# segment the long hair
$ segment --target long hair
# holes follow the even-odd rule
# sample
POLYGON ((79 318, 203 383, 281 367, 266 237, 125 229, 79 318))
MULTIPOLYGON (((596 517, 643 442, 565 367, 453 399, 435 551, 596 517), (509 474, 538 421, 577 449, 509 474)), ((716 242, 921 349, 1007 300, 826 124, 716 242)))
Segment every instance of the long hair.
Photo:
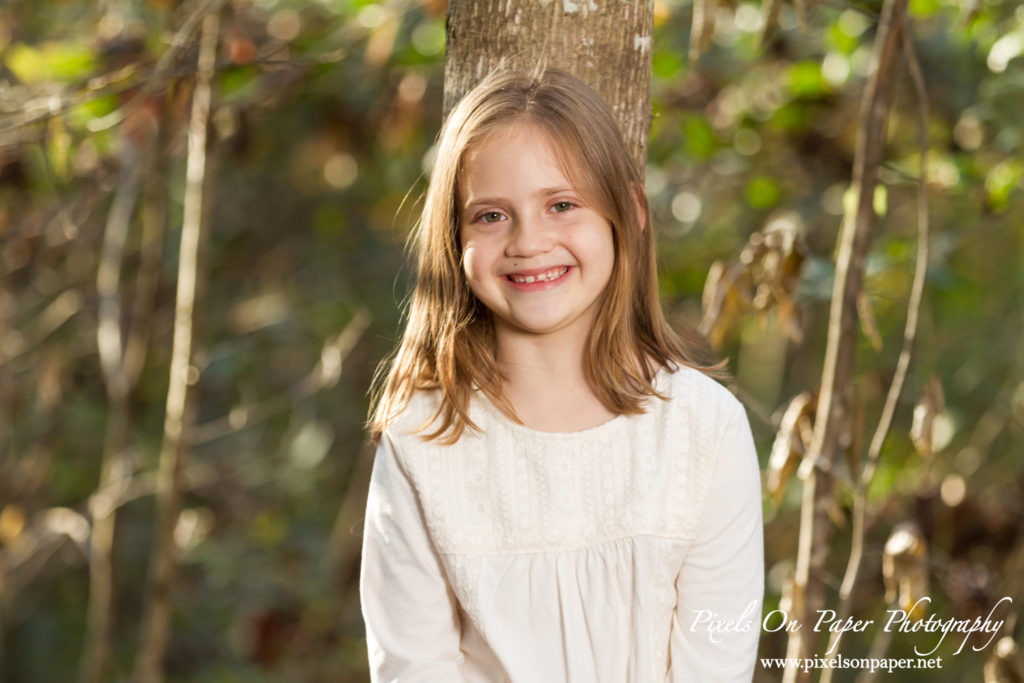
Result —
POLYGON ((684 365, 714 373, 720 366, 706 366, 706 343, 691 327, 678 334, 665 321, 658 295, 654 238, 642 181, 607 105, 593 90, 576 77, 561 70, 545 69, 532 73, 496 71, 484 79, 455 106, 439 134, 436 158, 413 243, 418 255, 418 272, 403 336, 385 377, 386 360, 378 370, 374 405, 368 427, 374 442, 400 413, 416 391, 439 391, 438 410, 422 429, 432 429, 424 437, 454 444, 466 428, 476 428, 469 415, 469 401, 477 389, 514 420, 519 420, 503 393, 491 313, 474 297, 463 275, 458 203, 460 175, 466 151, 495 132, 520 122, 536 125, 549 136, 566 176, 611 224, 615 259, 585 350, 584 367, 590 386, 603 405, 615 414, 642 414, 647 397, 658 396, 653 384, 658 368, 684 365))

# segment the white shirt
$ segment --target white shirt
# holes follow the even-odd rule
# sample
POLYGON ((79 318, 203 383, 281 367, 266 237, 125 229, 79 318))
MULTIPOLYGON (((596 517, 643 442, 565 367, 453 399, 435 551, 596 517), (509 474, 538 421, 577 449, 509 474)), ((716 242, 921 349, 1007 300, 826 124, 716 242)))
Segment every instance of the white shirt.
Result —
POLYGON ((740 403, 718 383, 696 370, 682 368, 659 373, 656 387, 669 400, 648 399, 646 414, 617 417, 595 428, 573 433, 544 433, 515 424, 481 395, 473 398, 469 412, 480 431, 467 430, 455 445, 445 446, 411 433, 433 415, 437 398, 420 392, 383 436, 377 452, 369 491, 362 560, 361 593, 373 681, 430 682, 600 683, 751 681, 756 654, 764 589, 760 477, 748 421, 740 403), (711 633, 710 622, 732 623, 711 633))

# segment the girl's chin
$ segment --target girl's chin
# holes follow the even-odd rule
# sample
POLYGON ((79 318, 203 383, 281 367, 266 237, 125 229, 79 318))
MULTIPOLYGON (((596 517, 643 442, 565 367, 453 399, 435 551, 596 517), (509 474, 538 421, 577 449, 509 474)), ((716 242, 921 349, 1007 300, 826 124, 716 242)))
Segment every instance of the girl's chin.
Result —
POLYGON ((533 337, 562 334, 582 323, 579 316, 562 316, 552 317, 544 316, 528 317, 524 316, 513 319, 506 319, 496 316, 496 323, 495 330, 498 335, 507 334, 533 337))

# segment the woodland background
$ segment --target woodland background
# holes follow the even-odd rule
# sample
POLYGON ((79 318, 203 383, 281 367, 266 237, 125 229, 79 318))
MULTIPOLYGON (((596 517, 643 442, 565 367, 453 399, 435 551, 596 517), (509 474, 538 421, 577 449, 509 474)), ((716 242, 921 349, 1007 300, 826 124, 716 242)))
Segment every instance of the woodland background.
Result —
MULTIPOLYGON (((129 680, 151 631, 143 625, 152 601, 167 598, 171 626, 162 665, 171 681, 366 681, 365 650, 357 591, 361 517, 371 453, 362 428, 373 370, 394 344, 412 271, 403 250, 440 122, 446 3, 442 0, 234 0, 223 5, 216 37, 205 177, 187 189, 188 123, 204 74, 198 56, 202 4, 169 0, 8 0, 0 5, 0 681, 129 680), (162 537, 156 524, 171 356, 181 228, 195 187, 206 192, 186 408, 177 482, 181 506, 162 537), (169 595, 146 580, 155 548, 163 542, 178 568, 169 595), (110 609, 95 606, 109 554, 110 609)), ((1000 637, 979 654, 948 638, 941 672, 901 672, 889 678, 917 681, 1024 681, 1016 614, 1024 594, 1024 457, 1024 257, 1024 8, 1009 0, 911 0, 910 23, 928 94, 926 186, 931 219, 927 277, 908 380, 866 496, 866 531, 860 581, 850 600, 854 615, 876 619, 909 595, 929 595, 940 618, 984 616, 1002 595, 1015 599, 1000 637)), ((660 250, 662 293, 672 319, 700 324, 702 294, 720 313, 703 324, 735 375, 735 388, 747 404, 770 492, 765 495, 767 610, 786 605, 799 528, 800 485, 785 454, 799 450, 801 420, 784 420, 787 403, 820 382, 835 246, 851 175, 859 109, 882 2, 833 0, 812 7, 803 29, 792 6, 782 6, 775 35, 761 46, 762 9, 742 1, 716 8, 714 37, 700 61, 688 58, 693 5, 684 0, 654 2, 652 125, 646 178, 660 250), (709 269, 728 274, 735 286, 705 292, 709 269)), ((859 416, 847 435, 854 455, 877 419, 899 352, 917 248, 918 106, 905 68, 899 73, 875 205, 881 216, 867 262, 853 392, 859 416)), ((849 554, 854 459, 840 468, 825 582, 834 596, 849 554)), ((906 655, 932 640, 904 635, 879 643, 876 629, 843 640, 844 656, 906 655)), ((786 641, 779 634, 762 636, 761 656, 784 656, 786 641)))

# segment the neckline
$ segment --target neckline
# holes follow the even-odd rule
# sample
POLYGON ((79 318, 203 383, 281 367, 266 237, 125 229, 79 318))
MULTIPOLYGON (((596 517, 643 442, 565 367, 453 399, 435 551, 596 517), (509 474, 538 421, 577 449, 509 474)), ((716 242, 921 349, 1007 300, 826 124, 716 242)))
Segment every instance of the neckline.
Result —
POLYGON ((513 421, 485 395, 479 394, 478 400, 490 416, 497 422, 509 430, 536 437, 547 439, 562 439, 585 438, 600 434, 622 421, 626 420, 630 416, 620 413, 602 423, 576 431, 546 431, 526 426, 513 421))
MULTIPOLYGON (((475 398, 477 402, 482 405, 489 415, 506 428, 527 435, 547 439, 562 439, 589 438, 600 435, 614 428, 619 424, 624 422, 633 416, 622 413, 617 414, 608 420, 599 424, 579 430, 571 431, 544 431, 514 422, 483 393, 477 390, 475 398)), ((655 375, 653 383, 655 389, 660 391, 665 388, 663 382, 665 374, 671 372, 667 367, 663 366, 655 375)), ((648 400, 656 400, 656 397, 649 397, 648 400)))

